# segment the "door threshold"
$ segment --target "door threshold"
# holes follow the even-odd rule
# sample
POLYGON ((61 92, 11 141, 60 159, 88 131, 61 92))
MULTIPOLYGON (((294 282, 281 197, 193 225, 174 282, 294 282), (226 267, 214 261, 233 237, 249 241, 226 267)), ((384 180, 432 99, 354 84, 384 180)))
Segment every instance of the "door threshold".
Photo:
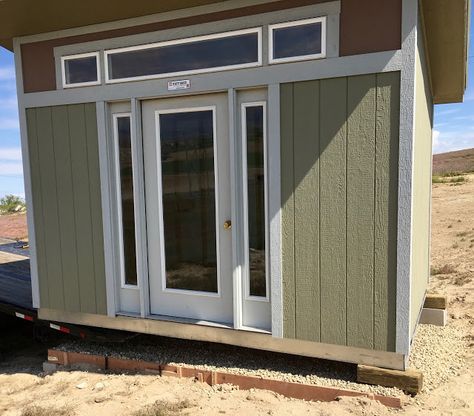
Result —
MULTIPOLYGON (((165 315, 147 315, 145 319, 170 322, 189 324, 212 327, 217 328, 233 330, 237 330, 243 332, 250 332, 271 335, 271 331, 259 328, 244 326, 237 328, 230 324, 190 318, 176 317, 165 315)), ((119 312, 115 315, 124 317, 135 318, 142 318, 140 314, 123 312, 119 312)))
POLYGON ((181 323, 192 324, 204 326, 208 326, 217 328, 230 329, 234 329, 234 327, 229 324, 210 321, 190 318, 176 317, 169 316, 165 315, 149 315, 145 318, 147 319, 172 322, 181 323))

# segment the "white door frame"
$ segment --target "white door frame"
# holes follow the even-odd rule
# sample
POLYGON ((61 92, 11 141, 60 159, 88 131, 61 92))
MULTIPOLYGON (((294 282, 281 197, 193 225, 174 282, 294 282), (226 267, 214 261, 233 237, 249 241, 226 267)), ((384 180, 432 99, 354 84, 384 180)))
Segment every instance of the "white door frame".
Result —
MULTIPOLYGON (((272 332, 274 336, 281 337, 281 318, 279 313, 275 315, 275 307, 281 312, 281 299, 275 297, 275 291, 281 292, 281 282, 276 286, 274 280, 282 277, 278 273, 274 273, 274 262, 280 260, 280 251, 276 252, 274 222, 279 221, 279 217, 274 218, 275 196, 269 185, 275 182, 276 176, 272 181, 274 167, 269 152, 274 149, 269 140, 269 134, 275 130, 268 127, 271 116, 267 113, 270 107, 274 112, 275 106, 271 99, 270 88, 268 94, 266 89, 240 91, 231 90, 218 94, 222 96, 227 95, 225 99, 228 109, 228 122, 231 191, 232 249, 232 271, 234 283, 232 289, 233 309, 233 329, 241 330, 272 332), (243 109, 248 106, 264 105, 265 129, 265 210, 266 232, 266 272, 267 294, 266 298, 255 298, 247 296, 247 282, 246 284, 248 262, 245 258, 245 239, 249 238, 237 230, 248 227, 247 214, 247 196, 243 173, 245 166, 243 109), (250 301, 255 304, 267 304, 270 311, 270 324, 264 328, 246 324, 244 303, 250 301)), ((218 187, 218 168, 216 123, 217 117, 215 104, 188 106, 189 101, 210 95, 187 95, 179 98, 183 101, 183 106, 175 106, 169 109, 157 110, 155 114, 155 133, 159 138, 159 114, 213 110, 215 178, 218 187)), ((131 104, 121 103, 118 109, 114 108, 118 104, 110 104, 110 113, 132 113, 132 141, 134 145, 138 134, 143 142, 142 121, 141 106, 150 101, 133 99, 131 104)), ((149 282, 143 274, 139 272, 140 285, 138 305, 142 318, 159 319, 163 317, 151 314, 149 282)), ((147 240, 146 220, 142 219, 136 224, 137 240, 137 268, 149 271, 147 267, 143 268, 142 262, 147 263, 148 252, 146 244, 138 244, 142 239, 147 240)), ((162 287, 166 293, 175 293, 205 297, 221 297, 221 279, 220 272, 222 259, 218 249, 216 258, 218 266, 218 293, 198 292, 166 288, 164 277, 165 262, 161 266, 163 276, 162 287)), ((216 194, 216 244, 220 244, 218 240, 222 226, 219 216, 218 198, 216 194)), ((163 224, 162 189, 160 189, 160 236, 162 240, 164 229, 163 224)), ((121 310, 118 298, 116 314, 136 316, 136 312, 130 312, 121 310)), ((145 201, 141 205, 143 209, 139 209, 136 202, 136 216, 145 215, 145 201)), ((167 320, 190 322, 188 318, 167 318, 167 320)), ((124 254, 114 247, 116 261, 124 254)), ((161 160, 161 148, 157 147, 157 160, 161 160)), ((175 100, 179 97, 163 97, 158 100, 175 100)), ((160 166, 158 184, 162 187, 161 168, 160 166)), ((112 188, 118 187, 115 176, 112 180, 112 188)), ((197 321, 194 323, 207 325, 213 322, 197 321)), ((164 257, 164 244, 160 248, 160 255, 164 257)), ((135 155, 133 163, 141 160, 135 155)), ((112 199, 112 204, 117 200, 115 194, 112 199)), ((116 299, 120 291, 116 288, 116 299)), ((143 171, 143 164, 139 170, 143 171)), ((139 181, 138 176, 134 181, 139 181)))

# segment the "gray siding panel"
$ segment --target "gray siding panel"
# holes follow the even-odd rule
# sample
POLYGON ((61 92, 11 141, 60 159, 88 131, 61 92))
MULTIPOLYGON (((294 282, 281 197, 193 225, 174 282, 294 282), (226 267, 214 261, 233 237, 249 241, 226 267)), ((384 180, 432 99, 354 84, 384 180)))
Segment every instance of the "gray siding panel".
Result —
POLYGON ((38 274, 43 277, 39 284, 40 299, 49 305, 49 288, 46 255, 45 251, 46 243, 44 226, 43 211, 40 168, 38 145, 36 109, 29 109, 26 111, 28 135, 28 140, 31 170, 32 196, 34 207, 34 215, 36 243, 38 274))
POLYGON ((70 311, 80 312, 78 261, 76 241, 74 237, 75 233, 74 202, 71 164, 71 155, 69 139, 69 125, 67 107, 52 107, 52 116, 53 136, 56 158, 56 176, 58 197, 59 215, 60 237, 61 244, 62 276, 67 274, 67 278, 63 279, 65 304, 70 311))
POLYGON ((51 108, 46 107, 44 108, 38 108, 36 112, 37 120, 37 129, 38 151, 40 168, 41 194, 43 213, 44 229, 45 241, 47 253, 47 264, 49 303, 53 309, 65 309, 62 273, 62 256, 58 255, 61 251, 58 202, 57 191, 56 172, 55 155, 53 142, 52 113, 51 108))
POLYGON ((282 196, 282 255, 284 314, 284 336, 336 344, 394 351, 395 324, 398 160, 399 73, 387 73, 281 85, 282 196))
POLYGON ((346 221, 347 185, 346 181, 347 123, 347 78, 338 78, 321 81, 321 91, 320 100, 321 104, 320 125, 321 143, 320 162, 320 246, 321 266, 320 270, 321 288, 321 342, 345 345, 347 336, 346 327, 346 293, 347 289, 346 274, 346 239, 347 225, 346 221))
POLYGON ((320 341, 320 292, 319 269, 319 160, 319 81, 297 83, 294 87, 294 147, 295 171, 294 175, 295 203, 295 247, 300 247, 295 257, 296 321, 296 338, 313 341, 320 341))
POLYGON ((93 104, 47 107, 27 110, 28 139, 30 152, 33 187, 33 198, 35 209, 35 223, 40 289, 40 307, 44 308, 87 313, 106 314, 105 270, 103 249, 100 180, 98 161, 97 124, 94 103, 93 104))
POLYGON ((395 351, 396 334, 394 329, 396 325, 397 232, 398 202, 398 157, 399 149, 398 145, 399 127, 400 99, 399 101, 400 78, 398 73, 377 74, 376 151, 376 160, 375 217, 375 225, 374 322, 374 349, 395 351))
POLYGON ((296 312, 295 295, 295 287, 294 236, 295 228, 294 195, 294 157, 293 153, 294 149, 292 137, 293 137, 293 84, 286 84, 281 86, 281 153, 282 157, 281 174, 282 218, 282 256, 289 260, 282 264, 284 306, 283 317, 283 325, 285 337, 290 338, 295 338, 296 334, 295 321, 296 312))
MULTIPOLYGON (((95 276, 103 274, 105 261, 104 256, 103 226, 102 219, 102 209, 101 198, 100 181, 96 180, 90 182, 89 190, 90 194, 93 247, 95 276)), ((99 155, 96 107, 94 103, 85 105, 85 112, 88 158, 89 178, 100 178, 99 155)), ((106 298, 106 284, 105 279, 99 279, 95 278, 95 289, 97 313, 102 314, 107 314, 107 304, 102 300, 106 298)))
POLYGON ((371 75, 350 78, 348 82, 347 159, 347 259, 347 345, 366 348, 373 348, 373 339, 374 253, 375 169, 376 76, 371 75), (361 315, 366 319, 360 319, 361 315))

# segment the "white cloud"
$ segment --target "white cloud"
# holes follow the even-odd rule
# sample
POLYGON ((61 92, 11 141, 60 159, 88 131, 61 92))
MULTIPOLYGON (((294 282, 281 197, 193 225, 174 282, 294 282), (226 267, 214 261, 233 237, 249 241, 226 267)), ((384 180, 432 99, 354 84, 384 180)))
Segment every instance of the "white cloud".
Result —
POLYGON ((439 146, 439 143, 440 131, 436 130, 433 130, 432 134, 432 138, 433 152, 435 153, 439 146))
POLYGON ((0 160, 4 161, 8 160, 9 161, 21 161, 22 159, 21 148, 0 148, 0 160))
POLYGON ((14 163, 8 162, 0 162, 0 176, 3 175, 23 175, 23 167, 21 162, 12 162, 14 163))
POLYGON ((5 118, 0 118, 0 130, 19 130, 19 122, 18 118, 14 117, 3 117, 5 118))
POLYGON ((453 131, 449 132, 440 132, 434 129, 433 134, 433 151, 435 154, 459 150, 474 148, 474 131, 458 132, 453 131))
POLYGON ((5 111, 17 111, 18 107, 17 97, 15 96, 11 96, 6 98, 0 99, 0 113, 4 112, 5 111))
POLYGON ((437 110, 436 112, 436 116, 445 116, 454 114, 460 111, 460 109, 458 108, 453 108, 449 109, 445 109, 437 110))
POLYGON ((0 68, 0 81, 10 81, 15 80, 15 72, 14 67, 6 67, 4 68, 0 68))

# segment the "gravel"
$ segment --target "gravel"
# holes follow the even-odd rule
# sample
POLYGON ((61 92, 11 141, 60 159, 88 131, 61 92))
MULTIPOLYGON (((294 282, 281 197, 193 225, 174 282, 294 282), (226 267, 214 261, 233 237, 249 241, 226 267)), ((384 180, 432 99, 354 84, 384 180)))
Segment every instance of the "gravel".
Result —
POLYGON ((373 393, 388 396, 400 397, 403 393, 398 389, 356 383, 356 365, 275 353, 200 342, 192 342, 159 337, 140 336, 124 344, 106 345, 80 341, 74 341, 61 344, 56 348, 65 351, 87 353, 126 359, 139 360, 176 365, 184 365, 206 370, 213 370, 292 382, 334 387, 362 392, 373 393))
MULTIPOLYGON (((403 392, 396 388, 360 384, 356 382, 356 365, 307 358, 209 343, 148 336, 139 336, 124 344, 102 344, 80 341, 72 341, 59 345, 57 349, 68 351, 104 355, 112 357, 176 365, 184 365, 206 370, 215 370, 272 379, 326 386, 396 397, 402 396, 403 392)), ((423 393, 429 392, 452 376, 458 374, 464 364, 463 355, 464 344, 461 333, 453 326, 441 327, 419 324, 408 366, 424 372, 424 384, 423 393)))
POLYGON ((428 393, 446 381, 450 378, 459 374, 465 364, 465 353, 467 345, 463 338, 461 330, 452 325, 448 325, 444 327, 429 325, 419 325, 417 329, 412 349, 409 360, 409 366, 419 370, 424 374, 424 382, 422 393, 428 393))

